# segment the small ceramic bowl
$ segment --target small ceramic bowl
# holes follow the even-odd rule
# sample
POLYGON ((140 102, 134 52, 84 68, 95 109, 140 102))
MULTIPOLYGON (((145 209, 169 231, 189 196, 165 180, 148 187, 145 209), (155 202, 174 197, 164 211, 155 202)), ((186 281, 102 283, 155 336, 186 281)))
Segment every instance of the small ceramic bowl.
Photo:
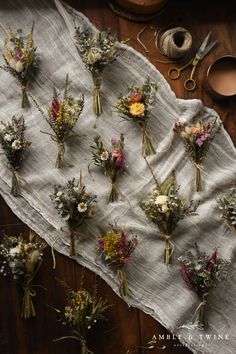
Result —
POLYGON ((213 63, 209 66, 207 73, 207 80, 208 84, 211 89, 217 96, 224 97, 231 97, 236 96, 236 57, 230 55, 226 55, 219 58, 213 63))

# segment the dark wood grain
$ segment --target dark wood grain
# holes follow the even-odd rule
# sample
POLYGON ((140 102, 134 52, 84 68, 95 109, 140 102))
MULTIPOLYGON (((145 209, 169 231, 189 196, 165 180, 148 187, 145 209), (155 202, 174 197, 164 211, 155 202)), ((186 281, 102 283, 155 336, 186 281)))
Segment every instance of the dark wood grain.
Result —
MULTIPOLYGON (((136 40, 137 34, 144 25, 130 22, 113 14, 106 2, 98 0, 68 0, 68 3, 85 14, 100 29, 106 30, 109 26, 121 41, 130 38, 129 44, 149 58, 165 77, 178 97, 187 99, 194 98, 202 99, 205 105, 212 107, 224 118, 224 125, 236 145, 236 104, 234 99, 226 100, 220 100, 212 96, 206 81, 206 71, 209 65, 218 57, 225 54, 236 54, 236 43, 234 37, 236 26, 236 5, 234 1, 219 2, 215 1, 170 1, 166 8, 157 19, 152 21, 151 25, 160 28, 169 24, 181 25, 189 29, 192 33, 194 50, 196 50, 208 32, 212 30, 212 39, 219 39, 219 44, 204 60, 199 66, 196 73, 197 89, 191 93, 184 91, 183 83, 189 73, 187 70, 180 79, 172 82, 167 76, 167 72, 170 65, 159 63, 153 59, 166 60, 155 48, 152 29, 147 30, 142 38, 150 51, 146 53, 136 40)), ((0 354, 72 354, 79 353, 80 349, 77 342, 69 341, 54 343, 54 339, 69 333, 57 320, 55 312, 46 304, 59 308, 63 308, 65 297, 64 289, 55 281, 55 277, 65 280, 68 285, 75 289, 79 287, 82 268, 70 259, 56 253, 57 268, 53 270, 50 250, 48 249, 45 254, 43 266, 37 277, 38 284, 42 284, 46 287, 47 291, 40 289, 35 300, 36 307, 38 314, 37 318, 25 321, 20 318, 21 293, 14 283, 0 276, 0 354)), ((97 327, 91 334, 89 338, 89 346, 97 354, 110 354, 147 353, 186 354, 190 352, 175 339, 167 339, 168 332, 159 323, 149 316, 136 309, 128 307, 111 289, 104 281, 97 277, 98 286, 100 294, 107 298, 113 306, 108 311, 107 316, 109 321, 97 327), (158 335, 164 335, 165 340, 159 339, 158 348, 148 351, 144 349, 147 343, 155 333, 158 339, 158 335), (165 350, 159 349, 163 346, 167 346, 165 350)), ((0 198, 0 229, 4 229, 7 234, 27 233, 28 229, 11 211, 4 201, 0 198)), ((92 289, 95 278, 94 274, 85 269, 84 274, 85 287, 92 289)))

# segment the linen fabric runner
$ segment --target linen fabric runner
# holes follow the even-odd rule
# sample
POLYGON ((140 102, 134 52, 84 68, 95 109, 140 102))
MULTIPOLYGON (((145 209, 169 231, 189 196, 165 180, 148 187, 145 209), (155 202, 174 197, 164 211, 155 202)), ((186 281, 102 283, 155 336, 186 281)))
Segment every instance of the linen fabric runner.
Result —
POLYGON ((204 193, 194 193, 195 168, 184 151, 183 142, 173 132, 174 123, 182 116, 189 121, 197 116, 203 119, 217 115, 214 111, 203 106, 200 100, 186 100, 178 99, 162 75, 148 60, 127 45, 120 45, 127 50, 118 60, 104 70, 102 85, 102 95, 103 113, 98 119, 97 128, 93 128, 95 117, 92 110, 92 100, 93 84, 90 73, 87 72, 75 46, 74 35, 75 24, 82 28, 91 27, 96 30, 85 16, 57 0, 53 3, 45 0, 24 0, 8 1, 0 4, 0 39, 2 44, 8 24, 14 31, 21 27, 27 34, 35 20, 34 38, 41 61, 39 76, 29 84, 29 90, 45 112, 51 101, 54 86, 62 92, 67 72, 70 80, 69 90, 73 97, 78 97, 82 92, 85 96, 85 106, 74 132, 80 136, 70 140, 66 147, 66 159, 72 161, 75 167, 58 170, 54 168, 57 146, 47 135, 42 134, 39 130, 48 131, 49 126, 33 104, 28 112, 20 108, 21 98, 21 90, 17 81, 6 72, 1 71, 0 104, 2 121, 10 120, 13 114, 17 116, 24 115, 27 128, 25 137, 32 142, 20 173, 32 188, 23 185, 21 199, 10 196, 11 174, 7 167, 4 155, 0 155, 1 164, 0 175, 0 193, 13 211, 19 218, 48 242, 56 251, 69 256, 69 236, 60 230, 65 224, 57 213, 49 197, 55 183, 65 184, 71 177, 79 178, 81 167, 83 171, 83 180, 89 191, 96 194, 98 200, 96 218, 89 220, 80 230, 80 238, 76 245, 80 255, 76 260, 102 277, 112 288, 115 292, 119 294, 119 285, 116 273, 102 263, 101 259, 96 257, 96 237, 100 235, 101 230, 106 230, 110 223, 115 223, 138 236, 139 243, 134 253, 132 263, 126 265, 126 274, 132 294, 128 301, 131 306, 135 306, 152 316, 173 333, 180 336, 180 341, 186 344, 194 353, 215 354, 230 354, 236 351, 235 323, 236 313, 236 280, 234 272, 229 280, 220 284, 210 297, 208 312, 211 339, 206 338, 204 331, 179 329, 184 324, 190 322, 198 303, 197 295, 185 288, 176 259, 192 247, 196 241, 201 248, 210 254, 214 247, 218 247, 220 256, 235 262, 236 243, 235 236, 221 218, 216 202, 216 197, 233 186, 236 170, 236 151, 227 133, 223 128, 216 137, 203 164, 204 170, 202 174, 204 186, 204 193), (158 84, 155 106, 152 110, 148 126, 153 143, 157 150, 157 154, 149 159, 157 178, 162 182, 175 169, 181 195, 188 199, 201 200, 197 216, 188 217, 180 222, 173 236, 175 244, 175 263, 168 269, 163 262, 164 243, 156 226, 149 221, 139 206, 139 202, 154 188, 154 181, 141 154, 141 136, 139 128, 118 117, 114 109, 118 95, 126 93, 128 84, 141 84, 148 76, 158 84), (122 198, 119 202, 107 205, 106 197, 110 187, 108 180, 97 167, 92 168, 92 176, 89 175, 87 167, 91 160, 90 144, 98 133, 109 146, 111 137, 119 137, 120 133, 124 133, 128 170, 119 178, 118 185, 122 198), (225 339, 218 340, 218 334, 225 339))

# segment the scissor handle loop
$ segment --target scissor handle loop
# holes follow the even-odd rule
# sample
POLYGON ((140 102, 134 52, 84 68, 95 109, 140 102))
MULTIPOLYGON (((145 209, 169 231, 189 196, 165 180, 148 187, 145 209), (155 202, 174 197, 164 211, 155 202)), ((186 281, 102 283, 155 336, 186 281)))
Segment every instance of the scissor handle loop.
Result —
POLYGON ((168 76, 173 80, 175 80, 179 78, 180 76, 180 72, 181 70, 175 67, 173 67, 169 69, 168 72, 168 76))
POLYGON ((190 78, 188 79, 184 82, 184 86, 187 91, 193 91, 196 87, 196 83, 194 79, 190 78))

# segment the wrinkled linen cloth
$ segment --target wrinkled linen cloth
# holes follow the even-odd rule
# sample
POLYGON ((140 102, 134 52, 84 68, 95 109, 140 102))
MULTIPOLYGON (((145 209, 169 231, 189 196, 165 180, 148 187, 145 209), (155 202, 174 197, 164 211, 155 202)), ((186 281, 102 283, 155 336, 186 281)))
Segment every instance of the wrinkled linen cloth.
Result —
POLYGON ((13 114, 18 115, 24 114, 27 127, 26 138, 32 142, 20 173, 30 186, 26 185, 22 186, 22 198, 15 198, 10 195, 11 174, 7 167, 4 155, 0 155, 1 164, 0 175, 0 193, 16 215, 43 238, 57 251, 67 256, 69 255, 69 239, 67 233, 60 230, 65 224, 54 208, 49 196, 53 191, 54 183, 64 184, 72 177, 79 178, 80 169, 83 168, 83 179, 89 191, 96 194, 98 199, 96 217, 88 221, 80 230, 80 238, 76 244, 77 250, 81 255, 75 260, 100 275, 118 295, 119 285, 115 272, 102 263, 101 259, 96 257, 96 237, 108 227, 108 223, 115 223, 138 236, 139 243, 133 255, 133 261, 125 266, 128 281, 132 294, 128 300, 129 304, 142 310, 156 319, 171 332, 180 336, 180 341, 188 346, 194 353, 215 354, 231 354, 236 352, 236 307, 234 302, 236 298, 236 279, 234 273, 228 281, 221 283, 210 296, 208 314, 210 329, 205 333, 198 330, 178 329, 184 324, 190 322, 199 301, 194 293, 185 288, 176 259, 192 247, 197 240, 200 247, 210 254, 214 247, 218 247, 220 256, 235 262, 235 236, 221 218, 216 202, 216 197, 232 187, 236 171, 236 151, 227 133, 223 128, 216 137, 203 164, 204 170, 202 174, 204 186, 204 193, 194 193, 195 168, 186 155, 182 140, 172 132, 174 124, 180 116, 189 121, 198 116, 204 119, 217 115, 211 109, 204 107, 200 100, 188 100, 178 99, 162 75, 148 60, 127 45, 120 45, 127 50, 118 60, 104 70, 102 85, 102 95, 103 113, 98 119, 97 128, 93 128, 95 117, 92 110, 92 100, 93 84, 90 74, 86 70, 75 46, 74 37, 74 25, 78 24, 81 28, 90 27, 96 30, 85 16, 57 0, 53 3, 45 0, 6 0, 0 4, 0 39, 2 44, 5 36, 5 29, 10 23, 14 31, 20 27, 27 33, 35 20, 34 38, 41 60, 39 76, 29 85, 29 90, 44 110, 49 106, 54 86, 62 91, 67 72, 70 80, 70 92, 75 98, 82 92, 85 96, 85 106, 74 132, 80 136, 70 140, 66 147, 66 158, 74 163, 74 168, 54 169, 57 146, 48 136, 39 131, 50 131, 47 123, 32 103, 30 110, 24 111, 20 108, 21 98, 21 90, 17 81, 6 72, 1 71, 0 105, 1 109, 1 121, 9 120, 13 114), (163 263, 164 242, 155 225, 149 221, 139 206, 139 202, 146 197, 154 186, 154 181, 141 154, 141 134, 137 127, 117 116, 114 107, 120 94, 126 92, 129 83, 141 84, 148 75, 156 81, 158 86, 155 105, 152 110, 148 128, 157 154, 149 159, 157 178, 162 181, 175 169, 180 192, 187 200, 193 199, 201 201, 197 216, 188 217, 180 222, 173 236, 175 244, 175 264, 168 269, 163 263), (127 160, 128 170, 119 178, 118 185, 123 197, 119 202, 107 205, 106 198, 110 188, 110 184, 99 168, 92 168, 92 178, 89 174, 87 166, 91 161, 91 153, 90 146, 95 135, 99 134, 108 145, 111 137, 119 137, 120 133, 125 134, 127 160))

